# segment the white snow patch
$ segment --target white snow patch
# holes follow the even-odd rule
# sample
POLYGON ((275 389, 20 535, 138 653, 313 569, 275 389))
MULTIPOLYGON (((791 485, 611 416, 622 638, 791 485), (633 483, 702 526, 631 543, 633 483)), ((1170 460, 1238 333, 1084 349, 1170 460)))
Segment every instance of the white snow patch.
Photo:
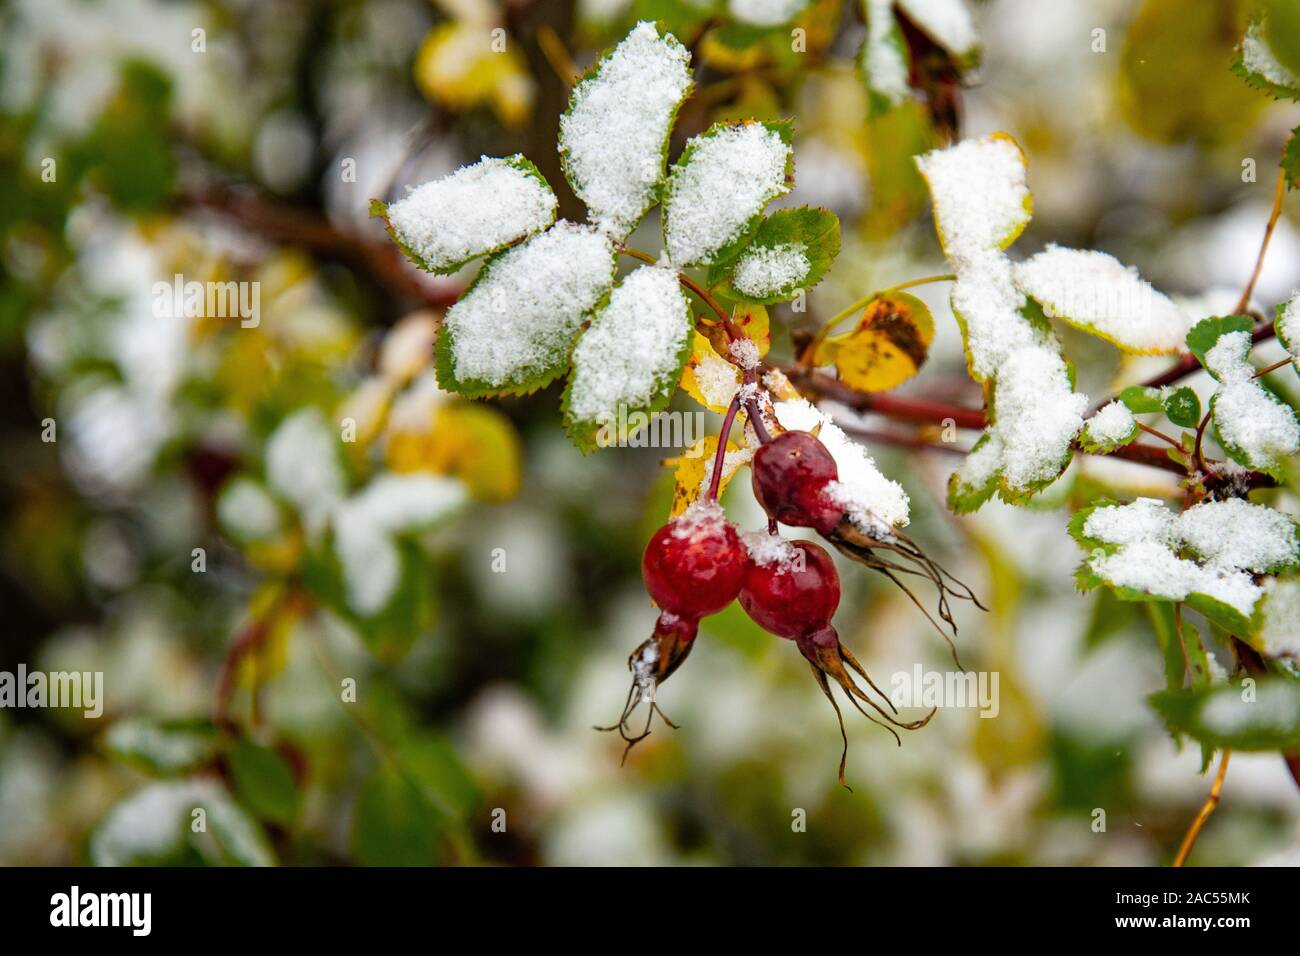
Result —
POLYGON ((963 141, 952 147, 934 150, 916 158, 918 168, 927 181, 933 198, 934 214, 944 250, 955 263, 1003 248, 1012 241, 1028 221, 1030 200, 1024 158, 1015 142, 1005 136, 997 135, 963 141))
POLYGON ((892 106, 905 101, 910 95, 909 68, 902 39, 895 22, 892 0, 865 0, 867 35, 860 54, 860 64, 871 90, 883 97, 892 106))
POLYGON ((1253 342, 1248 331, 1224 333, 1206 354, 1206 367, 1220 382, 1213 400, 1213 417, 1218 434, 1226 443, 1239 451, 1251 468, 1272 469, 1283 459, 1300 452, 1300 424, 1292 410, 1267 390, 1253 377, 1256 370, 1247 358, 1253 342))
POLYGON ((812 268, 804 243, 783 243, 772 247, 752 247, 744 252, 736 264, 732 278, 732 284, 736 290, 753 298, 766 298, 794 290, 805 280, 812 268))
POLYGON ((646 408, 678 366, 679 359, 691 328, 689 308, 674 270, 649 265, 637 268, 615 288, 606 306, 597 313, 590 328, 581 338, 573 354, 574 371, 569 394, 569 411, 574 420, 581 422, 602 422, 616 418, 621 405, 629 412, 646 408))
POLYGON ((1265 653, 1274 657, 1284 656, 1300 659, 1300 579, 1267 579, 1264 584, 1265 596, 1260 608, 1262 621, 1260 629, 1256 635, 1265 653))
POLYGON ((1018 312, 1026 303, 1024 296, 1013 284, 1011 262, 1003 255, 995 250, 964 260, 953 260, 957 270, 957 279, 951 290, 952 308, 965 325, 965 341, 973 374, 979 381, 993 377, 1002 363, 1014 352, 1045 343, 1045 337, 1018 312))
POLYGON ((963 0, 897 0, 897 6, 938 45, 959 58, 963 58, 973 53, 978 47, 978 38, 971 14, 963 0))
POLYGON ((1039 302, 1047 315, 1065 320, 1097 334, 1128 350, 1147 354, 1168 353, 1181 348, 1194 320, 1139 276, 1136 270, 1103 252, 1070 249, 1051 244, 1042 252, 1014 267, 1014 280, 1019 289, 1039 302))
POLYGON ((283 420, 268 441, 265 453, 266 474, 270 488, 297 509, 308 536, 313 538, 320 533, 337 503, 342 499, 345 489, 345 478, 339 457, 336 437, 319 410, 306 407, 283 420))
POLYGON ((524 381, 564 361, 583 320, 612 284, 615 270, 611 240, 593 228, 562 221, 544 233, 537 235, 488 264, 470 290, 445 314, 444 327, 451 333, 457 379, 480 381, 497 388, 524 381))
POLYGON ((240 541, 264 541, 276 535, 282 527, 282 517, 278 505, 261 485, 247 478, 241 477, 230 483, 222 492, 217 503, 218 520, 222 527, 240 541))
POLYGON ((1269 82, 1277 85, 1294 89, 1300 88, 1300 78, 1285 65, 1277 60, 1263 35, 1261 25, 1256 23, 1249 26, 1241 45, 1243 64, 1250 72, 1257 74, 1269 82))
POLYGON ((753 26, 766 27, 780 26, 793 20, 808 4, 811 0, 728 0, 728 10, 736 20, 753 26))
POLYGON ((664 207, 666 252, 677 266, 709 264, 718 252, 737 239, 770 200, 788 191, 786 168, 792 149, 776 131, 754 122, 717 126, 687 143, 688 161, 675 165, 669 177, 664 207))
POLYGON ((690 54, 673 36, 660 37, 653 23, 641 22, 624 38, 591 76, 580 82, 574 90, 571 105, 560 121, 559 150, 577 195, 584 201, 594 222, 619 241, 629 233, 655 199, 657 186, 664 177, 665 147, 676 110, 691 86, 690 54))
POLYGON ((1275 323, 1276 333, 1283 342, 1293 359, 1300 363, 1300 290, 1298 290, 1282 305, 1275 323))
POLYGON ((1086 423, 1085 438, 1094 443, 1108 445, 1115 445, 1128 441, 1135 431, 1137 422, 1131 410, 1121 402, 1117 400, 1110 402, 1091 416, 1086 423))
POLYGON ((1070 454, 1071 443, 1081 428, 1088 401, 1087 395, 1072 391, 1065 362, 1055 350, 1040 346, 1020 349, 1009 357, 998 370, 994 396, 997 418, 992 430, 998 435, 1002 450, 1002 470, 1005 482, 1012 490, 1027 490, 1032 485, 1055 477, 1070 454))
POLYGON ((1181 543, 1195 553, 1208 565, 1263 573, 1296 561, 1299 556, 1295 523, 1286 515, 1272 508, 1238 499, 1203 502, 1181 514, 1176 522, 1176 532, 1181 543))
POLYGON ((517 167, 524 157, 518 155, 505 159, 482 157, 479 163, 464 167, 444 178, 425 183, 388 207, 388 219, 398 237, 435 270, 449 269, 466 260, 494 250, 546 227, 554 218, 557 201, 549 187, 536 176, 517 167))
POLYGON ((751 560, 759 566, 768 567, 776 566, 778 573, 789 568, 799 552, 790 541, 778 534, 772 534, 764 529, 743 534, 741 539, 747 550, 751 560))
POLYGON ((433 525, 463 503, 467 492, 460 482, 445 477, 426 474, 383 474, 338 507, 334 517, 335 549, 339 557, 350 606, 359 613, 369 615, 380 611, 389 601, 400 579, 400 555, 393 539, 395 534, 433 525))
POLYGON ((747 338, 740 338, 731 342, 728 349, 730 354, 743 369, 756 369, 762 360, 757 344, 747 338))

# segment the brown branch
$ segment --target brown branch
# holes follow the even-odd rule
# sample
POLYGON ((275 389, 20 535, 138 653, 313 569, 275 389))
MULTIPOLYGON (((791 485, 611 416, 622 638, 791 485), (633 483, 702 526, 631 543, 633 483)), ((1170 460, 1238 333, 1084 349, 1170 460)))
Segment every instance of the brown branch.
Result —
POLYGON ((929 400, 904 398, 887 394, 860 392, 826 374, 793 366, 784 366, 780 368, 801 391, 811 391, 819 397, 833 400, 861 412, 870 412, 901 420, 943 425, 951 423, 961 428, 977 430, 985 428, 988 424, 984 411, 929 400))
POLYGON ((1287 186, 1287 173, 1285 168, 1279 171, 1273 204, 1252 274, 1236 306, 1236 314, 1244 314, 1249 306, 1249 302, 1260 275, 1271 238, 1281 214, 1287 186))
MULTIPOLYGON (((1161 388, 1174 383, 1200 370, 1201 366, 1195 355, 1188 353, 1181 356, 1175 364, 1165 371, 1141 384, 1147 387, 1161 388)), ((1252 345, 1274 338, 1275 332, 1273 322, 1264 322, 1255 328, 1252 334, 1252 345)), ((1113 400, 1113 396, 1101 402, 1097 407, 1101 407, 1113 400)))
POLYGON ((460 292, 454 289, 443 290, 433 287, 405 259, 398 248, 391 242, 373 240, 340 230, 318 213, 261 197, 251 191, 215 187, 189 193, 180 200, 186 207, 215 213, 231 220, 247 231, 272 243, 301 247, 326 258, 344 261, 362 267, 381 285, 398 297, 428 306, 442 308, 454 303, 460 292))
POLYGON ((1228 766, 1231 751, 1226 749, 1222 753, 1218 769, 1210 792, 1204 804, 1188 831, 1173 863, 1173 868, 1183 866, 1202 829, 1210 816, 1218 805, 1228 766))

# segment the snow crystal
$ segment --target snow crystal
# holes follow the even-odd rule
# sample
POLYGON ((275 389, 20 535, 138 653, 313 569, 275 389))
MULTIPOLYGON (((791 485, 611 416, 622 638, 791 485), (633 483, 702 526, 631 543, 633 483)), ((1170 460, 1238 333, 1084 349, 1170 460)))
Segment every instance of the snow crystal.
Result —
POLYGON ((716 499, 700 497, 690 504, 682 513, 671 521, 672 536, 683 539, 692 538, 702 534, 711 534, 726 521, 725 513, 716 499))
POLYGON ((716 127, 690 141, 681 161, 674 167, 668 181, 665 202, 665 247, 676 266, 708 264, 721 249, 739 238, 755 216, 759 215, 768 201, 788 191, 785 172, 792 149, 777 132, 761 124, 754 122, 716 127))
POLYGON ((909 499, 901 485, 883 475, 863 445, 850 439, 831 419, 804 399, 788 399, 773 405, 777 420, 785 429, 810 431, 820 424, 819 439, 836 461, 839 486, 835 500, 845 507, 851 518, 858 522, 865 533, 875 533, 882 527, 903 527, 909 522, 909 499))
POLYGON ((1074 250, 1051 244, 1042 252, 1014 267, 1014 279, 1018 287, 1041 304, 1046 314, 1090 330, 1130 351, 1150 354, 1172 352, 1182 346, 1193 321, 1170 300, 1142 279, 1136 271, 1104 252, 1074 250))
POLYGON ((1091 570, 1113 585, 1132 588, 1156 597, 1178 601, 1196 593, 1208 595, 1249 617, 1263 590, 1255 583, 1249 570, 1275 564, 1283 557, 1295 557, 1294 525, 1289 528, 1289 554, 1282 555, 1287 546, 1278 519, 1291 526, 1290 520, 1275 512, 1277 519, 1252 511, 1258 507, 1247 503, 1205 502, 1177 516, 1154 499, 1139 498, 1131 504, 1100 506, 1084 522, 1083 533, 1087 537, 1119 547, 1113 555, 1096 553, 1087 560, 1091 570), (1203 556, 1205 564, 1179 557, 1175 552, 1183 547, 1203 556))
POLYGON ((572 418, 580 422, 603 422, 617 415, 620 405, 630 411, 647 408, 678 369, 680 356, 691 327, 689 309, 674 271, 656 266, 641 266, 626 277, 614 290, 607 304, 595 317, 589 330, 583 335, 573 353, 574 370, 567 404, 572 418))
POLYGON ((1080 430, 1088 403, 1087 395, 1072 391, 1065 362, 1055 351, 1041 346, 1022 349, 1010 356, 999 368, 994 396, 997 423, 993 426, 1002 444, 1002 470, 1006 484, 1013 490, 1027 490, 1036 483, 1054 478, 1069 455, 1071 443, 1080 430))
POLYGON ((1013 284, 1011 263, 1004 255, 992 251, 958 263, 957 279, 951 290, 952 307, 965 326, 965 340, 970 359, 971 371, 978 380, 991 378, 1005 359, 1015 351, 1042 343, 1045 337, 1031 325, 1019 311, 1026 303, 1024 296, 1013 284))
POLYGON ((690 53, 671 36, 661 38, 652 22, 640 22, 591 75, 575 87, 570 107, 560 120, 559 149, 574 190, 586 204, 594 222, 619 241, 628 234, 655 199, 656 190, 664 174, 664 150, 676 110, 691 86, 690 53))
POLYGON ((1262 33, 1261 25, 1257 23, 1249 26, 1241 45, 1241 51, 1243 64, 1247 70, 1262 77, 1270 83, 1289 88, 1300 88, 1300 78, 1276 58, 1262 33))
POLYGON ((955 472, 956 480, 961 491, 967 494, 984 489, 997 475, 1002 463, 1003 448, 999 436, 994 432, 987 432, 987 440, 978 442, 955 472))
POLYGON ((751 339, 745 338, 733 340, 729 345, 729 353, 742 368, 749 369, 757 368, 761 361, 761 356, 757 345, 751 339))
POLYGON ((614 272, 613 246, 608 237, 591 228, 563 221, 489 263, 469 291, 445 314, 444 329, 451 335, 456 377, 462 381, 474 380, 497 388, 529 380, 563 361, 583 320, 612 284, 614 272))
POLYGON ((460 482, 445 477, 426 474, 383 474, 338 507, 334 520, 335 549, 339 557, 350 606, 361 614, 375 614, 387 604, 400 580, 400 555, 392 538, 394 534, 431 525, 465 501, 466 491, 460 482))
POLYGON ((339 458, 336 438, 320 412, 313 407, 296 412, 284 420, 268 440, 265 453, 267 480, 273 490, 297 508, 308 536, 313 537, 322 531, 331 511, 344 495, 345 479, 339 458))
POLYGON ((728 0, 728 10, 737 21, 753 26, 770 27, 779 26, 790 22, 809 4, 810 0, 728 0))
POLYGON ((1131 410, 1123 403, 1117 400, 1109 403, 1091 416, 1086 423, 1086 437, 1094 443, 1112 445, 1126 441, 1133 433, 1137 423, 1131 410))
POLYGON ((701 353, 697 353, 693 371, 695 381, 707 404, 714 407, 724 407, 729 405, 740 384, 740 371, 735 365, 720 356, 711 348, 701 353))
POLYGON ((1177 519, 1176 532, 1183 545, 1198 555, 1205 564, 1262 573, 1295 562, 1299 557, 1295 524, 1288 516, 1274 509, 1239 499, 1203 502, 1185 512, 1177 519))
POLYGON ((1285 656, 1300 659, 1300 579, 1267 579, 1264 585, 1265 595, 1261 608, 1261 625, 1257 635, 1263 651, 1271 657, 1285 656))
POLYGON ((1275 325, 1276 332, 1283 342, 1294 359, 1300 360, 1300 291, 1296 291, 1280 308, 1275 325))
POLYGON ((897 6, 939 46, 961 58, 974 52, 978 44, 978 38, 972 17, 963 0, 897 0, 897 6))
POLYGON ((902 102, 910 96, 909 67, 896 32, 892 0, 866 0, 867 37, 863 45, 861 55, 861 67, 872 91, 881 95, 892 105, 902 102))
POLYGON ((806 254, 806 246, 802 243, 785 243, 770 247, 752 247, 742 254, 735 267, 731 282, 736 290, 753 298, 768 298, 796 288, 811 271, 811 263, 806 254))
POLYGON ((932 192, 935 220, 945 251, 955 264, 1007 246, 1028 222, 1030 201, 1024 158, 1015 142, 1002 134, 966 140, 954 146, 929 152, 915 159, 932 192))
POLYGON ((740 538, 745 546, 752 561, 759 566, 768 567, 776 566, 779 574, 790 567, 798 552, 791 542, 778 534, 772 534, 765 530, 744 533, 740 538))
POLYGON ((435 270, 449 269, 466 260, 500 248, 549 225, 554 218, 557 201, 549 187, 535 175, 518 167, 524 157, 517 155, 506 159, 484 158, 441 179, 425 183, 388 207, 387 218, 398 238, 435 270))
POLYGON ((1213 415, 1218 434, 1230 447, 1239 451, 1251 468, 1271 469, 1283 458, 1300 453, 1300 425, 1291 409, 1264 388, 1254 376, 1255 368, 1247 359, 1252 344, 1249 332, 1240 331, 1223 334, 1206 354, 1206 366, 1221 382, 1213 400, 1213 415))

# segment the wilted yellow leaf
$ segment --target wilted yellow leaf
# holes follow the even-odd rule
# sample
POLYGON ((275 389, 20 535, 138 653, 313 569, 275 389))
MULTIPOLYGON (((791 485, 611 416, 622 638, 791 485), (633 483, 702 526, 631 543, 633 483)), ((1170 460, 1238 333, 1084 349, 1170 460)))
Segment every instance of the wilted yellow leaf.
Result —
POLYGON ((470 493, 479 500, 496 502, 510 499, 518 492, 521 473, 521 451, 518 437, 511 422, 499 410, 480 404, 459 403, 437 407, 429 430, 398 429, 389 433, 386 458, 390 469, 396 472, 424 471, 455 476, 465 483, 470 493))
MULTIPOLYGON (((669 517, 678 516, 702 494, 712 471, 718 445, 718 436, 710 435, 692 444, 680 457, 665 459, 664 464, 675 468, 673 500, 669 517)), ((728 440, 718 494, 720 498, 731 478, 749 458, 748 449, 743 449, 734 442, 728 440)))
POLYGON ((732 324, 757 345, 760 357, 765 356, 770 348, 771 340, 769 315, 766 306, 759 304, 742 304, 735 306, 732 315, 732 324))
POLYGON ((850 332, 828 338, 816 349, 815 362, 819 365, 834 365, 842 382, 855 389, 870 392, 888 391, 914 375, 925 360, 934 332, 933 320, 928 307, 915 297, 903 292, 881 293, 869 302, 856 326, 850 332))
POLYGON ((693 335, 692 352, 683 371, 681 386, 692 398, 707 408, 720 414, 725 413, 733 395, 741 382, 741 371, 733 364, 718 354, 707 337, 696 331, 693 335))

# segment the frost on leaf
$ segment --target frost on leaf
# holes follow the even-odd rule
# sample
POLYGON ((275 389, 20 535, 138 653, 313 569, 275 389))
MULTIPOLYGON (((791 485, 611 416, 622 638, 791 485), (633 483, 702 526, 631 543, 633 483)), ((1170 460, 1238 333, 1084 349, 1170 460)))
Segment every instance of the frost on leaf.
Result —
POLYGON ((1288 300, 1277 307, 1275 322, 1275 331, 1278 339, 1293 358, 1292 365, 1300 375, 1300 291, 1296 291, 1288 300))
POLYGON ((1107 453, 1130 442, 1137 437, 1139 431, 1138 424, 1132 411, 1122 402, 1117 400, 1109 403, 1091 416, 1085 423, 1080 439, 1082 445, 1086 451, 1092 452, 1107 453))
POLYGON ((388 205, 385 214, 393 237, 421 268, 437 273, 450 273, 474 258, 492 253, 551 224, 555 216, 557 199, 535 166, 519 154, 505 159, 484 158, 443 178, 421 185, 404 198, 388 205))
POLYGON ((1203 362, 1206 368, 1220 383, 1210 402, 1215 436, 1227 454, 1239 464, 1277 476, 1285 459, 1300 452, 1300 424, 1294 411, 1266 389, 1254 376, 1256 369, 1247 359, 1253 340, 1247 330, 1224 332, 1204 354, 1203 362))
POLYGON ((902 527, 909 522, 909 499, 901 485, 883 475, 864 446, 854 441, 827 416, 804 399, 789 399, 775 403, 774 409, 778 423, 785 429, 810 431, 820 426, 818 437, 835 460, 838 471, 838 481, 828 490, 851 518, 864 532, 879 537, 883 529, 902 527))
POLYGON ((690 53, 671 35, 661 37, 652 23, 641 22, 576 85, 567 111, 560 119, 559 149, 568 181, 587 207, 593 221, 618 241, 626 237, 655 200, 664 172, 668 139, 677 109, 691 88, 690 53))
POLYGON ((932 151, 916 158, 916 163, 932 194, 936 227, 945 253, 956 265, 1010 245, 1021 233, 1031 216, 1032 198, 1028 190, 1024 155, 1017 143, 1009 135, 998 133, 979 139, 966 140, 952 147, 932 151))
POLYGON ((870 114, 875 117, 906 101, 912 95, 909 82, 910 58, 907 45, 893 12, 893 0, 863 0, 862 4, 867 26, 867 34, 859 55, 858 65, 868 90, 870 114))
POLYGON ((896 4, 903 14, 938 46, 945 50, 962 66, 972 66, 979 58, 979 43, 973 19, 964 0, 896 0, 896 4))
POLYGON ((747 122, 736 124, 718 124, 691 140, 669 175, 664 198, 664 243, 671 262, 677 266, 708 265, 732 251, 756 226, 766 203, 789 190, 788 178, 792 164, 789 125, 747 122))
POLYGON ((1088 397, 1074 391, 1069 369, 1045 317, 1016 286, 1013 266, 1002 250, 1020 234, 1030 218, 1032 199, 1027 186, 1025 157, 1015 141, 1003 133, 929 152, 916 160, 932 194, 936 231, 957 276, 951 292, 952 309, 962 328, 970 373, 976 380, 993 382, 989 431, 975 446, 969 460, 949 479, 949 506, 963 513, 978 507, 997 489, 1008 501, 1021 501, 1051 483, 1068 464, 1073 440, 1082 427, 1088 397))
POLYGON ((591 227, 560 221, 551 229, 491 259, 467 291, 446 314, 437 344, 437 371, 439 384, 446 390, 472 396, 500 392, 529 392, 551 381, 565 370, 573 343, 587 314, 599 303, 613 283, 615 250, 609 238, 591 227))
POLYGON ((777 27, 790 22, 809 5, 810 0, 728 0, 728 11, 735 20, 746 25, 758 27, 777 27))
POLYGON ((334 548, 339 558, 349 606, 358 614, 369 616, 380 612, 396 592, 401 574, 400 554, 394 539, 397 534, 423 529, 440 521, 466 500, 466 489, 459 481, 429 474, 384 474, 339 506, 334 517, 334 548))
POLYGON ((599 311, 573 352, 573 372, 564 400, 567 428, 584 450, 613 441, 601 442, 596 432, 624 423, 637 424, 630 418, 638 412, 647 417, 665 407, 676 388, 690 348, 692 327, 689 307, 673 269, 643 265, 627 276, 613 291, 606 306, 599 311))
POLYGON ((1277 511, 1239 500, 1205 502, 1177 515, 1155 499, 1140 498, 1129 504, 1099 503, 1081 511, 1071 523, 1071 530, 1081 546, 1091 552, 1085 563, 1080 583, 1089 588, 1104 583, 1116 589, 1118 596, 1130 600, 1158 599, 1184 601, 1233 633, 1250 633, 1249 622, 1263 590, 1253 575, 1287 569, 1300 559, 1294 521, 1277 511))
POLYGON ((1300 101, 1300 77, 1279 61, 1267 43, 1262 23, 1255 23, 1248 28, 1232 67, 1234 71, 1251 85, 1275 97, 1300 101))
POLYGON ((710 285, 717 285, 724 294, 751 302, 769 304, 788 300, 816 285, 824 276, 840 249, 840 225, 837 215, 826 210, 801 207, 781 210, 764 219, 737 258, 720 260, 709 270, 710 285))
POLYGON ((313 407, 296 412, 284 420, 268 440, 265 455, 267 478, 271 489, 297 509, 308 536, 313 537, 323 529, 335 505, 342 499, 345 489, 345 480, 335 433, 329 427, 320 411, 313 407))
POLYGON ((1014 281, 1020 290, 1038 302, 1048 316, 1060 319, 1109 341, 1127 351, 1142 354, 1161 354, 1176 351, 1182 344, 1193 322, 1173 302, 1142 279, 1136 271, 1103 252, 1075 250, 1050 244, 1045 250, 1014 267, 1014 281))
POLYGON ((1300 662, 1300 579, 1294 578, 1279 579, 1271 578, 1264 582, 1264 596, 1257 609, 1256 616, 1257 625, 1252 641, 1258 650, 1272 657, 1287 657, 1300 662))

